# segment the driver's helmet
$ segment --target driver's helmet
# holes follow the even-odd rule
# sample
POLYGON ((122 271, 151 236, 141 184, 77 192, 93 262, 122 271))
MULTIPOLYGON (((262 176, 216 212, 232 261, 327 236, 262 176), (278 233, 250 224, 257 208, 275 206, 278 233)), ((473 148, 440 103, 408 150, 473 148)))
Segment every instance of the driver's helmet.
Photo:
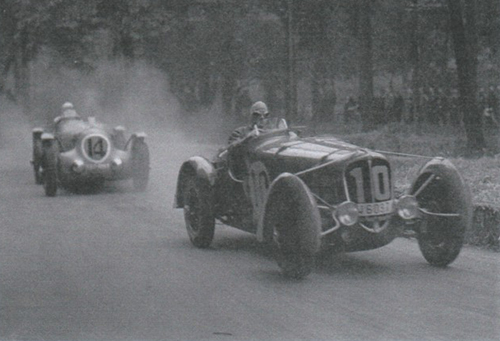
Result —
POLYGON ((62 111, 68 110, 70 109, 74 109, 74 107, 72 103, 70 102, 65 102, 62 106, 62 111))
POLYGON ((65 102, 62 106, 62 117, 68 118, 66 117, 75 118, 79 118, 79 116, 75 109, 74 108, 73 104, 70 102, 65 102))
POLYGON ((257 125, 260 129, 264 124, 269 115, 269 112, 267 106, 264 102, 261 101, 257 101, 252 105, 250 109, 251 121, 252 126, 257 125))

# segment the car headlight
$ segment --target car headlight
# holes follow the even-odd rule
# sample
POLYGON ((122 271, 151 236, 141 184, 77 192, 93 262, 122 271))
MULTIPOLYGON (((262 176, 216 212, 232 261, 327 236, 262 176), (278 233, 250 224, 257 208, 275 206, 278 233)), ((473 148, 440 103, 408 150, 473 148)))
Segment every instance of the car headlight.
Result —
POLYGON ((117 171, 121 169, 123 166, 123 162, 120 158, 116 157, 118 158, 114 158, 111 162, 111 167, 113 171, 117 171))
POLYGON ((398 215, 402 218, 406 220, 414 219, 418 217, 419 216, 419 212, 418 203, 415 197, 411 195, 403 195, 398 201, 396 205, 398 215))
POLYGON ((85 167, 84 162, 82 160, 78 160, 78 159, 74 161, 72 165, 72 169, 75 173, 79 173, 83 172, 83 171, 85 167))
POLYGON ((336 209, 336 215, 341 224, 347 226, 352 226, 358 222, 359 216, 359 212, 355 203, 348 201, 350 202, 345 202, 339 205, 336 209))

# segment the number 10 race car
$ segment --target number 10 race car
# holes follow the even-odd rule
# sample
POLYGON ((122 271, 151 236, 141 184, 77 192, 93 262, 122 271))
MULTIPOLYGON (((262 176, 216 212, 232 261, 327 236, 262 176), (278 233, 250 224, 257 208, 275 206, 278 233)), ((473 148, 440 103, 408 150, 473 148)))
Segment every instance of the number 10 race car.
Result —
POLYGON ((285 120, 279 120, 262 130, 256 129, 243 140, 230 145, 219 152, 212 161, 199 156, 192 157, 183 163, 179 172, 174 207, 183 208, 187 231, 191 242, 198 248, 208 247, 213 239, 215 221, 255 234, 258 240, 270 244, 275 250, 278 264, 285 276, 300 278, 307 276, 313 268, 315 255, 320 251, 335 252, 348 252, 374 249, 384 246, 408 230, 415 231, 419 247, 425 259, 432 265, 445 266, 455 260, 462 247, 466 228, 471 223, 472 213, 471 195, 461 176, 451 162, 442 158, 433 158, 425 163, 403 195, 395 196, 394 175, 388 157, 382 153, 355 146, 332 137, 304 137, 288 128, 285 120))
POLYGON ((33 144, 33 157, 32 162, 36 184, 43 184, 46 196, 55 196, 59 187, 74 189, 84 186, 86 188, 100 188, 106 180, 117 180, 132 179, 134 188, 138 191, 142 191, 146 189, 149 177, 149 152, 144 133, 133 134, 127 139, 125 135, 125 129, 120 126, 113 128, 98 122, 92 116, 87 120, 77 117, 60 117, 51 129, 36 128, 32 130, 33 144))

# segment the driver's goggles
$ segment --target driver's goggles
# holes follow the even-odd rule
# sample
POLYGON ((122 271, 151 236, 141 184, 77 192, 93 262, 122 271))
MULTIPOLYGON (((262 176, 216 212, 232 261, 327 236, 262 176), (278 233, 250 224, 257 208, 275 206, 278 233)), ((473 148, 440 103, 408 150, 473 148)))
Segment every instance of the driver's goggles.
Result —
POLYGON ((270 113, 266 113, 262 114, 257 112, 255 112, 252 114, 254 118, 258 118, 256 117, 263 118, 268 118, 269 114, 270 113))

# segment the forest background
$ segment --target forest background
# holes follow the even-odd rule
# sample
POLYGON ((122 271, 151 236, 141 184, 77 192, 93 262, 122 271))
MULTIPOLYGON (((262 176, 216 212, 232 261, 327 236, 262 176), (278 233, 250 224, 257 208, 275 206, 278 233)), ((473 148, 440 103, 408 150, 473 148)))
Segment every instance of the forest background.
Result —
POLYGON ((123 89, 124 78, 137 71, 137 64, 153 68, 155 77, 164 88, 159 91, 172 96, 179 102, 181 116, 201 115, 217 104, 217 112, 225 119, 243 115, 253 100, 262 98, 274 112, 295 122, 308 121, 316 124, 362 121, 362 132, 395 121, 399 122, 437 125, 458 125, 469 152, 481 153, 488 147, 484 137, 484 109, 490 107, 498 116, 498 97, 500 89, 500 3, 496 0, 316 0, 310 1, 288 0, 179 0, 159 1, 137 0, 0 0, 0 91, 23 106, 28 114, 53 116, 64 99, 78 97, 85 110, 105 109, 123 89), (75 94, 83 85, 71 85, 86 75, 98 80, 91 94, 75 94))

